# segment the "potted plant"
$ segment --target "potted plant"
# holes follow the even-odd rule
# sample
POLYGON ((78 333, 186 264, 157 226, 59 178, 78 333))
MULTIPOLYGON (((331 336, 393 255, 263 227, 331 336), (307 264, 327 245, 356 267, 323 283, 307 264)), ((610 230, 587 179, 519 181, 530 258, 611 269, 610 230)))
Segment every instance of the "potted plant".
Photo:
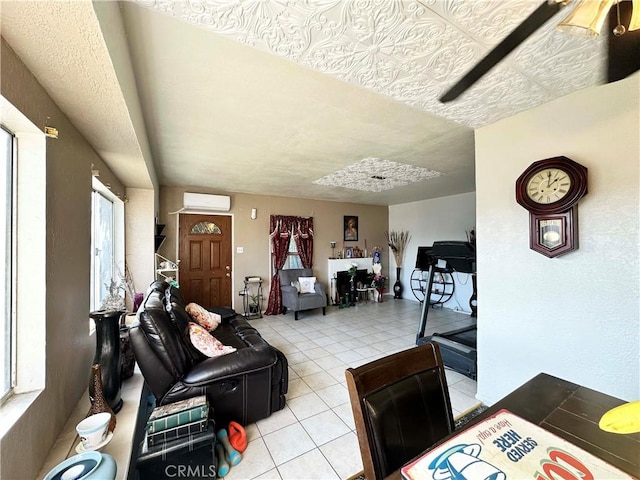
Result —
POLYGON ((374 276, 373 281, 373 285, 376 289, 378 293, 378 302, 382 302, 383 300, 383 294, 386 284, 387 280, 386 276, 379 273, 378 273, 374 276))
POLYGON ((251 294, 253 295, 250 295, 249 312, 251 314, 259 314, 260 312, 259 299, 259 295, 255 294, 251 294))

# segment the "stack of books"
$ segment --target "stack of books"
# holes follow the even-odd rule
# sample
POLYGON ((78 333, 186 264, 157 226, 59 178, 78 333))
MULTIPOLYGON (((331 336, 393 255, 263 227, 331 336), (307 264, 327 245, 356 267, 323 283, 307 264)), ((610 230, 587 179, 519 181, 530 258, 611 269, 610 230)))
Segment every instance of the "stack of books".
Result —
POLYGON ((209 406, 205 395, 191 398, 157 407, 153 410, 147 422, 146 435, 146 441, 148 446, 155 446, 173 440, 195 434, 201 433, 207 430, 207 422, 209 414, 209 406))

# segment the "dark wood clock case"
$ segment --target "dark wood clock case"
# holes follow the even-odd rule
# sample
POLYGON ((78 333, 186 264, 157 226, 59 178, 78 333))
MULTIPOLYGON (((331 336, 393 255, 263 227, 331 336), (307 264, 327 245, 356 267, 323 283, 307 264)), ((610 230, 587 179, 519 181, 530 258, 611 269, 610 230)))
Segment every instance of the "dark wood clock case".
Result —
POLYGON ((578 249, 578 213, 577 204, 582 197, 587 194, 587 168, 564 156, 560 156, 533 162, 516 181, 516 202, 530 212, 529 236, 531 249, 551 259, 578 249), (550 168, 559 168, 568 174, 571 179, 571 186, 568 193, 558 201, 547 204, 537 203, 527 195, 527 185, 530 179, 541 171, 550 168))

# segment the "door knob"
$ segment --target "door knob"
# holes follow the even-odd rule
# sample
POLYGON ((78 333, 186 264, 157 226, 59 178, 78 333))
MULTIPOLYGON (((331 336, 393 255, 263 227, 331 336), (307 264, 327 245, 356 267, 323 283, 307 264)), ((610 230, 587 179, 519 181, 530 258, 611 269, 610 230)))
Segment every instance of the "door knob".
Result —
POLYGON ((227 268, 225 269, 229 271, 230 270, 230 266, 228 264, 225 268, 227 268))
POLYGON ((226 277, 230 277, 230 273, 226 273, 226 277))

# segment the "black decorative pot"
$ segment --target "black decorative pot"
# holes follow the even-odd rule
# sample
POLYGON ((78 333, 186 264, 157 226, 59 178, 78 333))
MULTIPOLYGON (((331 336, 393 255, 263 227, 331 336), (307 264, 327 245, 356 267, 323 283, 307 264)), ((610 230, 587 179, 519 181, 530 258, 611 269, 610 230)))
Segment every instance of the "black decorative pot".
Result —
POLYGON ((356 295, 357 295, 354 283, 354 277, 351 277, 350 280, 349 302, 350 307, 351 306, 355 306, 356 300, 356 295))
POLYGON ((129 328, 126 324, 126 312, 120 316, 120 325, 119 329, 120 341, 121 369, 121 382, 133 376, 135 368, 135 357, 130 339, 129 328))
POLYGON ((393 287, 394 295, 394 299, 402 299, 403 287, 401 281, 400 282, 401 267, 397 267, 396 270, 396 282, 395 282, 393 287))
MULTIPOLYGON (((96 352, 93 360, 93 364, 100 364, 101 376, 105 399, 115 414, 121 409, 123 402, 121 398, 121 361, 120 338, 120 330, 119 320, 124 311, 107 311, 104 310, 91 312, 90 317, 94 320, 96 327, 96 352)), ((93 383, 90 383, 89 390, 90 400, 94 400, 93 383)))
POLYGON ((476 274, 474 273, 470 275, 472 275, 472 280, 473 292, 471 297, 470 298, 469 303, 471 311, 471 316, 473 317, 477 317, 477 281, 476 274))

